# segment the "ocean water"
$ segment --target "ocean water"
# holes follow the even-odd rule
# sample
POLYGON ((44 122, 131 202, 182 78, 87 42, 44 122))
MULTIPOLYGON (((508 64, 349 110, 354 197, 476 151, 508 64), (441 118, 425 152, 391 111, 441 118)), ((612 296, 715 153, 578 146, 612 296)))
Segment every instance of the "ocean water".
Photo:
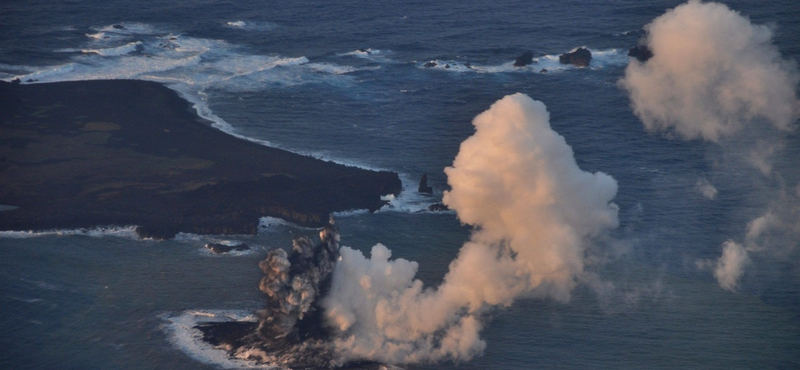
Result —
MULTIPOLYGON (((696 261, 719 258, 724 241, 743 239, 748 222, 762 215, 778 188, 795 189, 800 181, 800 138, 790 132, 774 164, 782 183, 764 179, 755 169, 730 167, 718 145, 697 140, 687 141, 647 132, 632 111, 627 93, 617 86, 628 63, 627 52, 643 36, 642 27, 681 1, 594 1, 407 1, 402 3, 301 1, 279 2, 193 1, 73 1, 8 1, 0 4, 0 79, 39 82, 96 79, 141 79, 162 82, 195 105, 197 112, 225 132, 279 148, 367 168, 397 171, 407 190, 389 206, 373 215, 357 211, 336 216, 344 245, 366 251, 379 242, 391 248, 393 256, 420 262, 418 277, 428 285, 437 285, 470 232, 452 213, 423 212, 428 205, 439 201, 448 184, 443 169, 452 164, 460 143, 474 132, 471 120, 505 95, 521 92, 547 104, 553 129, 564 136, 582 170, 607 172, 619 182, 620 225, 605 242, 611 258, 597 272, 617 289, 604 297, 581 285, 568 303, 527 299, 493 312, 482 334, 488 345, 483 355, 468 362, 402 366, 409 369, 529 369, 800 368, 800 253, 795 239, 781 254, 754 254, 736 293, 721 289, 710 270, 698 269, 696 261), (558 65, 557 56, 584 45, 595 55, 589 69, 558 65), (699 179, 711 179, 720 195, 711 202, 696 189, 699 179), (435 195, 415 195, 416 182, 426 172, 435 195), (519 69, 512 66, 515 57, 532 50, 537 63, 519 69)), ((127 225, 105 229, 0 233, 0 329, 0 368, 193 369, 251 366, 197 345, 188 329, 199 317, 246 318, 265 303, 257 287, 261 274, 256 265, 269 249, 290 247, 292 237, 316 232, 266 218, 264 231, 254 236, 182 236, 170 241, 138 240, 127 225), (203 249, 204 243, 245 241, 254 250, 227 256, 214 256, 203 249)), ((800 3, 789 1, 731 1, 725 3, 757 24, 772 26, 775 44, 786 59, 800 60, 800 3)))

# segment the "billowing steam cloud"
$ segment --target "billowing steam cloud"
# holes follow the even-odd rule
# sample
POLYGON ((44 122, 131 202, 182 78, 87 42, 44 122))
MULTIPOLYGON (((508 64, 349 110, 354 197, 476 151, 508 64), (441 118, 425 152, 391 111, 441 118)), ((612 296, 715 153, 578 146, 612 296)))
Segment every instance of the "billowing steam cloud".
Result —
MULTIPOLYGON (((800 77, 795 62, 782 59, 777 47, 772 44, 772 32, 769 27, 752 24, 747 18, 721 4, 690 0, 656 19, 645 27, 648 33, 645 41, 654 56, 644 63, 632 59, 619 85, 629 92, 634 111, 649 131, 666 131, 688 140, 702 139, 720 144, 738 166, 756 168, 766 177, 781 178, 773 172, 773 159, 782 150, 782 137, 793 129, 800 114, 800 102, 795 91, 800 77), (722 140, 733 137, 742 132, 736 140, 722 140)), ((721 288, 735 291, 746 267, 751 263, 749 253, 770 250, 756 243, 769 231, 780 233, 788 240, 797 233, 799 202, 796 196, 784 196, 778 207, 781 211, 769 211, 748 225, 744 243, 729 241, 724 244, 722 256, 717 261, 698 261, 698 267, 712 267, 721 288), (778 214, 793 219, 781 219, 778 214)), ((714 199, 718 190, 703 178, 696 186, 708 199, 714 199)))
POLYGON ((736 133, 748 125, 768 123, 780 130, 788 130, 797 119, 800 111, 795 89, 799 79, 795 64, 781 58, 779 51, 772 43, 772 32, 768 26, 753 25, 747 18, 719 3, 708 3, 692 0, 659 17, 645 27, 648 33, 646 42, 654 56, 645 63, 631 60, 621 84, 630 94, 633 108, 648 130, 663 130, 672 131, 686 139, 700 138, 716 142, 722 137, 736 133))
POLYGON ((584 257, 591 239, 618 225, 618 207, 611 202, 617 191, 617 182, 607 174, 583 172, 577 165, 572 151, 563 138, 551 129, 545 105, 522 94, 504 97, 474 119, 475 134, 463 142, 453 165, 445 170, 452 190, 444 194, 444 202, 457 213, 462 222, 474 226, 476 230, 451 264, 442 284, 435 288, 426 288, 414 278, 418 264, 401 259, 390 260, 391 252, 381 244, 372 247, 370 259, 350 248, 341 247, 341 259, 334 270, 331 291, 323 303, 336 350, 345 360, 372 360, 387 363, 429 362, 443 360, 464 361, 482 352, 485 345, 478 335, 482 328, 481 316, 494 306, 507 306, 520 297, 539 297, 567 301, 575 285, 586 277, 584 257))
POLYGON ((712 268, 714 276, 722 288, 731 291, 736 291, 738 287, 740 279, 744 273, 744 267, 751 262, 746 248, 740 244, 730 240, 722 244, 722 256, 715 261, 707 260, 701 261, 697 261, 698 268, 712 268))

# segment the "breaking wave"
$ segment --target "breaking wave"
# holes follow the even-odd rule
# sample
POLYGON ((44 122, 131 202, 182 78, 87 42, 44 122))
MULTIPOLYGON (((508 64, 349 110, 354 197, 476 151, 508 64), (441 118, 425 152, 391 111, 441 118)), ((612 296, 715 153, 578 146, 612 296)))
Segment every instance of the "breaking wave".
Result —
POLYGON ((392 64, 399 63, 396 61, 391 59, 390 56, 393 53, 389 50, 384 50, 368 48, 363 49, 358 49, 353 51, 342 53, 337 54, 338 56, 343 57, 354 57, 377 63, 388 63, 392 64))
POLYGON ((78 52, 86 54, 96 54, 100 56, 119 56, 132 53, 136 51, 141 49, 143 43, 139 41, 134 41, 121 46, 111 47, 107 48, 89 49, 79 49, 71 48, 61 49, 57 51, 64 52, 78 52))
MULTIPOLYGON (((559 54, 545 55, 533 58, 533 62, 525 66, 518 67, 514 66, 514 59, 504 63, 495 65, 486 65, 475 62, 441 59, 419 62, 416 63, 417 68, 458 73, 542 73, 561 72, 578 68, 574 66, 559 63, 559 54)), ((627 50, 617 49, 597 50, 589 49, 592 54, 592 58, 589 69, 594 70, 614 66, 624 66, 628 64, 627 50)))
POLYGON ((259 364, 254 361, 230 358, 227 353, 202 340, 202 333, 194 327, 202 323, 240 321, 238 322, 256 322, 257 318, 250 312, 242 310, 189 310, 178 313, 162 314, 161 318, 167 322, 162 328, 167 334, 171 343, 196 360, 200 362, 225 368, 256 369, 267 369, 275 367, 265 364, 259 364))
POLYGON ((136 231, 136 226, 108 226, 104 227, 85 228, 75 229, 58 229, 39 231, 0 231, 0 238, 17 238, 15 239, 55 236, 86 236, 98 238, 105 237, 116 237, 130 239, 140 239, 136 231))
POLYGON ((402 190, 399 196, 389 195, 384 199, 389 202, 377 212, 392 212, 415 213, 424 213, 431 212, 430 207, 441 202, 441 191, 431 194, 423 194, 418 192, 419 178, 413 178, 407 174, 399 174, 402 185, 402 190))
MULTIPOLYGON (((309 83, 346 84, 349 79, 347 75, 360 69, 355 67, 330 63, 312 63, 305 56, 294 57, 251 54, 236 46, 221 40, 204 39, 175 34, 144 24, 125 23, 97 28, 95 33, 87 34, 87 47, 63 48, 56 51, 80 53, 64 64, 48 66, 8 66, 5 71, 18 74, 4 73, 4 81, 18 79, 23 83, 34 83, 110 79, 135 79, 159 82, 178 92, 182 97, 191 103, 199 116, 208 120, 217 128, 234 136, 272 147, 270 142, 240 135, 236 129, 212 111, 208 104, 208 89, 217 89, 234 93, 258 91, 271 86, 282 87, 309 83)), ((237 26, 248 27, 249 23, 232 22, 237 26)))
POLYGON ((269 22, 251 21, 237 20, 235 21, 228 21, 224 23, 225 26, 231 28, 244 30, 249 31, 270 31, 278 27, 278 25, 274 23, 269 22))

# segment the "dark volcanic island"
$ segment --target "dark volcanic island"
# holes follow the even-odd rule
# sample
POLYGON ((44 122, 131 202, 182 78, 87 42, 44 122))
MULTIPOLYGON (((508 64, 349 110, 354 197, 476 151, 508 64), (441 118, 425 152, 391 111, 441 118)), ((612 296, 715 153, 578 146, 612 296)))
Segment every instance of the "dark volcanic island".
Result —
POLYGON ((401 183, 396 173, 370 171, 307 157, 237 138, 216 129, 195 114, 188 103, 167 87, 153 82, 126 80, 26 84, 0 83, 0 230, 40 230, 134 224, 140 237, 170 238, 179 232, 203 234, 254 234, 261 216, 277 217, 303 226, 320 227, 326 225, 331 212, 358 209, 376 210, 382 206, 381 195, 400 193, 401 183))

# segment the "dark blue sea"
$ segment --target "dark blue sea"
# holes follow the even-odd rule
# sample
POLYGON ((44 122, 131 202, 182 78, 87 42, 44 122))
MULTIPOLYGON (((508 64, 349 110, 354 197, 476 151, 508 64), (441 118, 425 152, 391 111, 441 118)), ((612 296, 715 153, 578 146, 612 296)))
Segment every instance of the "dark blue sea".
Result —
MULTIPOLYGON (((444 167, 451 166, 461 143, 475 131, 471 120, 504 96, 520 92, 546 104, 553 129, 565 138, 582 170, 610 174, 618 183, 619 226, 603 238, 607 259, 595 272, 615 287, 605 295, 579 284, 568 302, 527 298, 491 312, 481 335, 488 345, 482 355, 467 362, 401 365, 404 369, 800 369, 800 202, 800 139, 796 130, 784 134, 782 149, 774 154, 773 176, 763 176, 754 168, 734 166, 720 144, 647 131, 632 109, 628 93, 619 85, 629 61, 627 53, 645 34, 642 28, 681 1, 448 1, 166 1, 8 0, 0 3, 0 79, 31 83, 99 79, 137 79, 161 82, 192 103, 197 113, 225 132, 278 148, 364 168, 397 171, 406 191, 376 214, 356 211, 336 215, 343 245, 365 251, 380 242, 392 250, 392 256, 419 262, 418 278, 430 286, 438 285, 471 231, 451 212, 427 212, 448 188, 444 167), (776 253, 753 251, 736 290, 722 289, 711 270, 698 262, 719 259, 726 240, 744 241, 749 224, 777 204, 795 204, 790 231, 773 234, 782 246, 776 253), (558 64, 558 55, 583 46, 594 54, 589 68, 558 64), (431 195, 416 194, 417 181, 425 172, 435 192, 431 195), (537 63, 514 68, 514 59, 529 50, 537 63), (711 181, 718 195, 712 200, 701 192, 701 181, 711 181)), ((271 248, 290 248, 292 237, 317 233, 273 219, 262 219, 265 229, 255 236, 181 235, 170 241, 138 240, 131 225, 83 230, 0 233, 0 369, 192 369, 260 367, 251 363, 225 359, 224 353, 200 345, 190 327, 203 317, 244 319, 264 305, 258 263, 271 248), (255 248, 220 257, 203 249, 206 242, 240 242, 255 248)), ((785 60, 800 61, 800 4, 796 0, 764 1, 726 1, 731 9, 773 30, 773 42, 785 60)))

